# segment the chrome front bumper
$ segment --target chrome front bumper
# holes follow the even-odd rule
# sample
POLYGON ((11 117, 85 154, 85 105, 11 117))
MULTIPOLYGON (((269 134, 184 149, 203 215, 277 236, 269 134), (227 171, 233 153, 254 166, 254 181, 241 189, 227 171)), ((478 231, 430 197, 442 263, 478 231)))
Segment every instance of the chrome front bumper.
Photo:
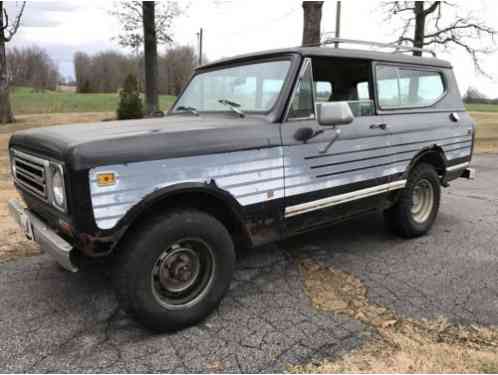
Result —
POLYGON ((73 251, 73 246, 66 241, 51 229, 44 224, 39 218, 28 210, 22 207, 18 200, 9 200, 8 204, 9 212, 10 214, 23 230, 28 239, 33 240, 39 244, 42 251, 48 253, 65 269, 72 272, 78 271, 78 268, 72 260, 71 255, 73 251))

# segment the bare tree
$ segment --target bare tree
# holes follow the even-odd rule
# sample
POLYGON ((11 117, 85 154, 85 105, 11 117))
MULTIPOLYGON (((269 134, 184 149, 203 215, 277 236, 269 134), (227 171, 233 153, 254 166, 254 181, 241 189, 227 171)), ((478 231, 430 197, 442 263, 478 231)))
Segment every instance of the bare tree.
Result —
POLYGON ((144 55, 145 67, 145 92, 146 114, 150 116, 159 111, 158 84, 158 67, 157 44, 157 36, 155 22, 155 1, 142 1, 143 13, 144 55))
POLYGON ((178 95, 184 86, 190 78, 197 63, 198 59, 193 47, 189 46, 180 46, 168 49, 165 55, 159 57, 159 92, 170 95, 178 95))
POLYGON ((303 37, 302 44, 303 46, 316 45, 320 45, 320 34, 322 11, 323 1, 303 1, 302 3, 304 20, 303 25, 303 37))
POLYGON ((171 28, 174 19, 180 14, 180 9, 176 1, 157 2, 151 1, 131 1, 129 2, 123 2, 113 14, 117 16, 123 27, 123 33, 118 37, 119 43, 123 46, 132 48, 137 55, 142 45, 144 46, 145 72, 145 81, 146 115, 152 115, 159 111, 158 98, 158 78, 157 45, 162 44, 169 45, 173 41, 171 28))
POLYGON ((31 87, 36 91, 42 91, 46 89, 51 90, 55 90, 60 77, 56 63, 53 61, 45 50, 36 46, 30 46, 32 47, 18 48, 15 47, 7 51, 7 61, 9 76, 9 82, 10 86, 26 86, 31 87))
POLYGON ((19 29, 21 23, 21 19, 25 8, 26 2, 21 3, 20 7, 17 7, 17 2, 16 5, 17 11, 15 17, 9 20, 9 16, 4 6, 3 1, 0 1, 0 124, 10 123, 14 121, 10 103, 9 90, 9 77, 6 56, 6 43, 10 42, 13 37, 19 29))
MULTIPOLYGON (((383 4, 383 11, 387 12, 387 22, 399 17, 403 24, 397 42, 420 48, 429 47, 448 49, 454 47, 462 48, 470 55, 477 71, 485 75, 480 63, 482 57, 493 52, 497 31, 469 13, 463 14, 456 4, 445 1, 426 2, 422 1, 408 2, 395 1, 383 4)), ((414 55, 421 56, 421 51, 414 51, 414 55)))
POLYGON ((77 91, 81 93, 114 93, 118 92, 127 76, 132 73, 136 74, 136 66, 139 64, 137 56, 126 55, 115 51, 110 50, 103 51, 91 56, 82 52, 76 52, 74 55, 74 67, 77 91))
MULTIPOLYGON (((122 26, 122 31, 117 40, 121 46, 131 48, 137 55, 144 43, 143 24, 143 10, 142 3, 149 3, 149 1, 124 1, 116 3, 116 10, 110 13, 117 17, 122 26)), ((176 1, 161 1, 156 3, 155 8, 155 26, 157 42, 160 45, 170 45, 173 41, 172 27, 174 19, 182 13, 181 9, 176 1)))
POLYGON ((476 88, 471 86, 469 86, 466 92, 463 97, 463 101, 466 103, 486 103, 491 100, 483 93, 481 92, 476 88))

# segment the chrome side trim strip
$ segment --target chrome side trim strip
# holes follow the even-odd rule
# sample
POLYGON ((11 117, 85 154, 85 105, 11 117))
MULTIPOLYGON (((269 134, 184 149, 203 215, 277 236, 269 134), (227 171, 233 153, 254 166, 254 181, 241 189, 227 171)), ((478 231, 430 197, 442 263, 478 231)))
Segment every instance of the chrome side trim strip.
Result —
POLYGON ((464 163, 463 163, 448 167, 447 170, 449 172, 466 168, 467 167, 470 165, 470 162, 466 162, 464 163))
POLYGON ((314 201, 288 207, 285 210, 285 218, 291 217, 311 211, 337 205, 356 200, 404 188, 406 185, 406 179, 385 184, 338 195, 321 199, 314 201))

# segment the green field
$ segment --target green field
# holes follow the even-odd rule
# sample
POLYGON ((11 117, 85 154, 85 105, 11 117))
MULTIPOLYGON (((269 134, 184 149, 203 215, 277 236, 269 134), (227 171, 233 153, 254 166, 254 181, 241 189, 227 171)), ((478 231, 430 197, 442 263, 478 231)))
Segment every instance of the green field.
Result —
MULTIPOLYGON (((82 94, 71 92, 47 91, 36 93, 30 88, 14 88, 11 93, 11 98, 14 114, 56 113, 91 112, 112 112, 116 110, 119 98, 118 94, 111 93, 107 94, 82 94)), ((160 106, 161 110, 166 111, 175 100, 174 96, 165 96, 160 96, 160 106)))
MULTIPOLYGON (((73 92, 51 91, 47 91, 36 93, 30 88, 13 88, 11 95, 13 110, 15 114, 57 113, 94 112, 113 112, 116 110, 119 98, 118 94, 111 93, 105 94, 81 94, 73 92)), ((498 105, 486 104, 466 104, 467 111, 478 112, 498 112, 498 105)), ((160 106, 161 110, 166 111, 175 100, 174 96, 161 95, 160 98, 160 106)))
POLYGON ((498 105, 496 104, 466 104, 465 106, 468 111, 475 112, 498 112, 498 105))

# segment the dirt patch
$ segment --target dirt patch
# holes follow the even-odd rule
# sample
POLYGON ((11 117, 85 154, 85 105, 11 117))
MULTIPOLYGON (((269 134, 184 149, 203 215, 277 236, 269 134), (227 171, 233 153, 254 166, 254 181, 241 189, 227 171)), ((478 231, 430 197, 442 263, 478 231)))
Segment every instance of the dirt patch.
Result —
POLYGON ((83 123, 97 122, 109 119, 115 119, 115 113, 109 112, 90 112, 88 113, 61 113, 41 114, 15 115, 16 121, 12 124, 4 125, 0 126, 0 134, 8 134, 9 136, 15 131, 37 127, 83 123))
POLYGON ((385 307, 370 303, 368 299, 368 291, 361 281, 350 274, 321 266, 309 260, 302 260, 301 265, 305 280, 305 289, 313 304, 320 310, 344 314, 361 321, 373 328, 379 334, 360 348, 334 361, 325 361, 292 368, 296 372, 369 372, 396 373, 416 372, 431 373, 494 372, 498 371, 498 329, 475 326, 463 326, 451 324, 443 318, 434 321, 424 320, 403 319, 385 307))
POLYGON ((0 263, 5 261, 14 259, 18 257, 30 256, 39 254, 39 247, 32 241, 27 240, 20 230, 16 223, 9 216, 6 202, 10 199, 18 197, 17 192, 12 188, 10 183, 8 184, 2 181, 0 184, 1 199, 0 208, 0 237, 2 240, 0 244, 0 263))
POLYGON ((479 153, 498 153, 498 112, 471 112, 470 115, 477 122, 476 138, 475 151, 479 153))
POLYGON ((13 132, 18 130, 51 125, 59 125, 71 123, 80 123, 101 121, 105 119, 112 118, 113 113, 68 113, 66 114, 22 115, 16 117, 16 123, 0 127, 0 237, 2 240, 0 244, 0 263, 20 257, 35 255, 39 254, 39 246, 32 241, 27 240, 17 225, 10 217, 8 213, 7 203, 9 199, 15 198, 19 197, 13 185, 10 173, 9 159, 8 154, 8 141, 13 132))

